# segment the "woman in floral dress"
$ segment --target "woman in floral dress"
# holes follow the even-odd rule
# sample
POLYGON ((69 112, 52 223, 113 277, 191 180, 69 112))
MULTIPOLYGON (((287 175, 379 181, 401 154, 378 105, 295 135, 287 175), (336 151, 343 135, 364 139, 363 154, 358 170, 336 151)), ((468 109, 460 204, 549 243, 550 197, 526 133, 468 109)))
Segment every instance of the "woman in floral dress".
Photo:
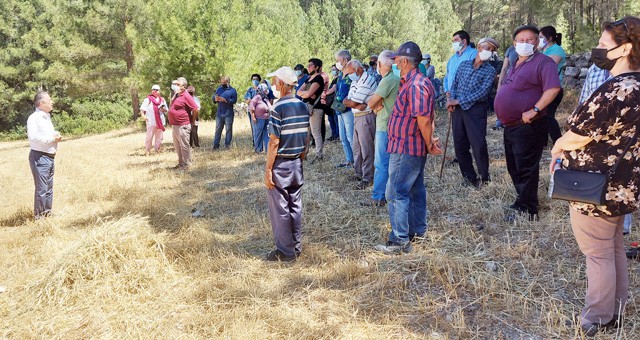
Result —
MULTIPOLYGON (((640 19, 628 16, 621 20, 604 24, 598 47, 592 50, 592 59, 598 67, 610 70, 612 77, 595 91, 592 96, 574 111, 568 121, 569 130, 556 142, 552 150, 551 172, 557 159, 562 159, 563 167, 572 170, 605 173, 611 169, 640 126, 640 19)), ((622 316, 627 299, 629 282, 627 264, 623 242, 623 216, 637 209, 638 204, 640 181, 640 143, 636 140, 625 155, 615 173, 610 176, 604 205, 598 205, 570 202, 570 217, 572 229, 579 248, 586 257, 586 272, 588 283, 585 299, 585 305, 579 318, 582 331, 588 336, 593 336, 600 331, 619 327, 622 323, 622 316)))

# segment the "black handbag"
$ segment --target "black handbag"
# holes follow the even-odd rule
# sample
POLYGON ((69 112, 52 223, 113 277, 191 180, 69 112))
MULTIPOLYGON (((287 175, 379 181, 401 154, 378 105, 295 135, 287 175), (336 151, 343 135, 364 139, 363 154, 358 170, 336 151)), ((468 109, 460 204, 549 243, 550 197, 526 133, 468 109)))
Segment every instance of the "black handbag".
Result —
POLYGON ((575 202, 579 202, 597 205, 603 205, 606 200, 605 198, 608 187, 608 182, 610 178, 615 172, 624 156, 635 142, 637 138, 637 131, 634 136, 627 144, 622 154, 619 156, 614 165, 608 172, 604 173, 587 172, 574 170, 558 169, 553 172, 553 188, 551 198, 575 202))

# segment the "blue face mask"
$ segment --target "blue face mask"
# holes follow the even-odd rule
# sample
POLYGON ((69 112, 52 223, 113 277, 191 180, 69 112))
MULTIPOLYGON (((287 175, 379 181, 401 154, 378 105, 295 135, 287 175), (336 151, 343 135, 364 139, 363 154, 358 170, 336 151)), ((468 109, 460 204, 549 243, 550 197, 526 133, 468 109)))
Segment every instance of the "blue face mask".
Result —
POLYGON ((393 74, 399 77, 400 77, 400 70, 398 69, 396 64, 393 64, 392 66, 392 70, 393 74))
POLYGON ((252 81, 253 86, 258 86, 259 82, 258 80, 254 79, 252 81))
POLYGON ((351 80, 353 82, 357 81, 359 78, 359 76, 355 72, 353 73, 348 75, 348 76, 351 80))

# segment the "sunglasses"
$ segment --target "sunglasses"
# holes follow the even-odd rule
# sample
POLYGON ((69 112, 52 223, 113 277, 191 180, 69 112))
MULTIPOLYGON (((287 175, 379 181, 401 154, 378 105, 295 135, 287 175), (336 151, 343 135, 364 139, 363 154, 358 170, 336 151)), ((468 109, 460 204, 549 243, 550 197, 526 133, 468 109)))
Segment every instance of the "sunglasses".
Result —
POLYGON ((160 91, 157 89, 152 89, 152 91, 160 91))
POLYGON ((627 24, 625 19, 621 19, 611 23, 611 25, 618 26, 622 24, 623 24, 625 28, 625 32, 628 33, 629 31, 627 24))

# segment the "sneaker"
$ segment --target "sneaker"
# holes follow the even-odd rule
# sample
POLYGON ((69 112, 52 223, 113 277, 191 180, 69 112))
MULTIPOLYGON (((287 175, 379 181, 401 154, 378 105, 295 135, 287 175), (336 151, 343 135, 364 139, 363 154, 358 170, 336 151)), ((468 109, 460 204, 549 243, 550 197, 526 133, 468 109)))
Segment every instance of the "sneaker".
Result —
POLYGON ((423 234, 414 234, 410 236, 410 242, 418 243, 422 243, 422 242, 426 241, 426 236, 423 234))
POLYGON ((377 200, 375 199, 370 199, 370 200, 363 202, 360 203, 361 206, 370 207, 383 207, 385 206, 387 202, 386 199, 377 200))
POLYGON ((375 250, 382 252, 386 254, 396 254, 398 255, 403 253, 407 254, 411 252, 412 251, 412 247, 410 242, 405 243, 407 244, 402 244, 394 243, 390 241, 389 241, 385 244, 381 244, 374 247, 375 250))
POLYGON ((276 249, 268 253, 266 257, 265 256, 265 261, 277 261, 288 262, 292 262, 296 260, 296 256, 295 255, 291 256, 287 256, 283 254, 280 250, 276 249))
POLYGON ((353 163, 351 162, 344 162, 346 163, 341 163, 336 165, 336 168, 344 168, 348 167, 351 168, 353 167, 353 163))

